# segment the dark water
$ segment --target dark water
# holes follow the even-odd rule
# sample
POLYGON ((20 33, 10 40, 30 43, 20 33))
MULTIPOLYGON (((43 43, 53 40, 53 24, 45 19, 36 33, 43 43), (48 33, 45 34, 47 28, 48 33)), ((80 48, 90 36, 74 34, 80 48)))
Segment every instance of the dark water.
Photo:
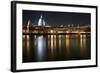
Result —
POLYGON ((92 58, 89 56, 91 56, 90 54, 91 48, 90 50, 91 43, 90 39, 91 39, 90 35, 85 35, 86 34, 82 35, 23 35, 23 62, 36 62, 51 61, 57 61, 72 60, 77 60, 88 59, 92 58))

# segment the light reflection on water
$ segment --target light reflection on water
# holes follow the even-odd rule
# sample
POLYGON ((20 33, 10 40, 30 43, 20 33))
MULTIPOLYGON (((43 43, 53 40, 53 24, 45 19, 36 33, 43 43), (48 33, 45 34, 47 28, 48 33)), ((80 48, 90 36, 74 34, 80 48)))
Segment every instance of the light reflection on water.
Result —
POLYGON ((38 56, 37 60, 40 61, 43 59, 44 55, 43 53, 45 53, 46 46, 46 42, 44 37, 42 36, 38 36, 40 37, 36 38, 36 42, 37 52, 37 58, 38 56))
POLYGON ((70 56, 70 35, 66 35, 66 54, 67 52, 66 56, 70 56))
POLYGON ((90 59, 90 41, 91 43, 90 38, 91 40, 90 35, 84 35, 86 34, 82 35, 81 34, 79 35, 23 35, 23 62, 34 62, 49 61, 55 61, 70 60, 88 59, 90 59))

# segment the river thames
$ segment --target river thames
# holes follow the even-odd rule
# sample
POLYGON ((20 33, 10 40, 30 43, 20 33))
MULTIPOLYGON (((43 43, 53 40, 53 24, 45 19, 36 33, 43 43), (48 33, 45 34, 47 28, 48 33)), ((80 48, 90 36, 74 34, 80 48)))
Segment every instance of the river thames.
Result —
POLYGON ((23 53, 23 61, 24 63, 31 62, 40 62, 55 61, 60 61, 75 60, 83 60, 90 59, 91 57, 91 35, 89 34, 72 34, 60 35, 56 34, 58 35, 23 35, 23 47, 22 45, 23 49, 22 47, 23 53))

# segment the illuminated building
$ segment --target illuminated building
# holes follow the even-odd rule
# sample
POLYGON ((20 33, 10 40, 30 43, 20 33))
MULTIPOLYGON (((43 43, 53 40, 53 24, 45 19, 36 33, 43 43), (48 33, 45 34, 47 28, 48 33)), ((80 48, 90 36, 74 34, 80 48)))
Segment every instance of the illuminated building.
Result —
POLYGON ((84 32, 90 34, 90 29, 91 31, 90 27, 85 25, 86 26, 79 26, 79 23, 78 26, 74 26, 74 24, 70 24, 62 25, 64 24, 58 25, 56 23, 56 26, 51 25, 53 26, 47 25, 47 22, 46 24, 45 20, 42 14, 41 14, 38 20, 38 21, 37 25, 32 24, 31 21, 32 20, 28 20, 27 26, 23 26, 23 33, 26 34, 27 33, 28 34, 71 34, 69 33, 74 34, 84 34, 84 32), (71 25, 72 25, 72 26, 71 27, 71 25), (68 33, 66 33, 66 32, 67 32, 68 33))

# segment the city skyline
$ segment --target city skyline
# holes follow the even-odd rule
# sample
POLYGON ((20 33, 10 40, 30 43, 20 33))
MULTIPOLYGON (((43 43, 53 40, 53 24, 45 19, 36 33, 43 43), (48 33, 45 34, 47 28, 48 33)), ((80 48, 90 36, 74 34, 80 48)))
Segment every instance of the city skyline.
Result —
POLYGON ((30 20, 32 25, 38 25, 38 22, 41 15, 42 15, 44 20, 45 20, 46 23, 44 24, 52 26, 59 25, 64 25, 65 26, 71 24, 72 26, 72 24, 76 26, 77 25, 81 25, 79 26, 84 25, 90 25, 91 24, 90 21, 91 23, 90 17, 91 19, 91 15, 88 13, 79 13, 65 12, 57 12, 43 11, 37 11, 23 10, 23 25, 27 25, 28 21, 30 20))
POLYGON ((23 10, 23 26, 22 30, 23 48, 23 63, 32 62, 37 62, 54 61, 77 60, 90 59, 91 57, 91 47, 90 49, 91 43, 91 34, 90 19, 91 15, 87 13, 77 13, 59 12, 35 11, 31 11, 23 10), (78 25, 75 25, 76 24, 78 25), (82 26, 83 25, 85 26, 82 26))

